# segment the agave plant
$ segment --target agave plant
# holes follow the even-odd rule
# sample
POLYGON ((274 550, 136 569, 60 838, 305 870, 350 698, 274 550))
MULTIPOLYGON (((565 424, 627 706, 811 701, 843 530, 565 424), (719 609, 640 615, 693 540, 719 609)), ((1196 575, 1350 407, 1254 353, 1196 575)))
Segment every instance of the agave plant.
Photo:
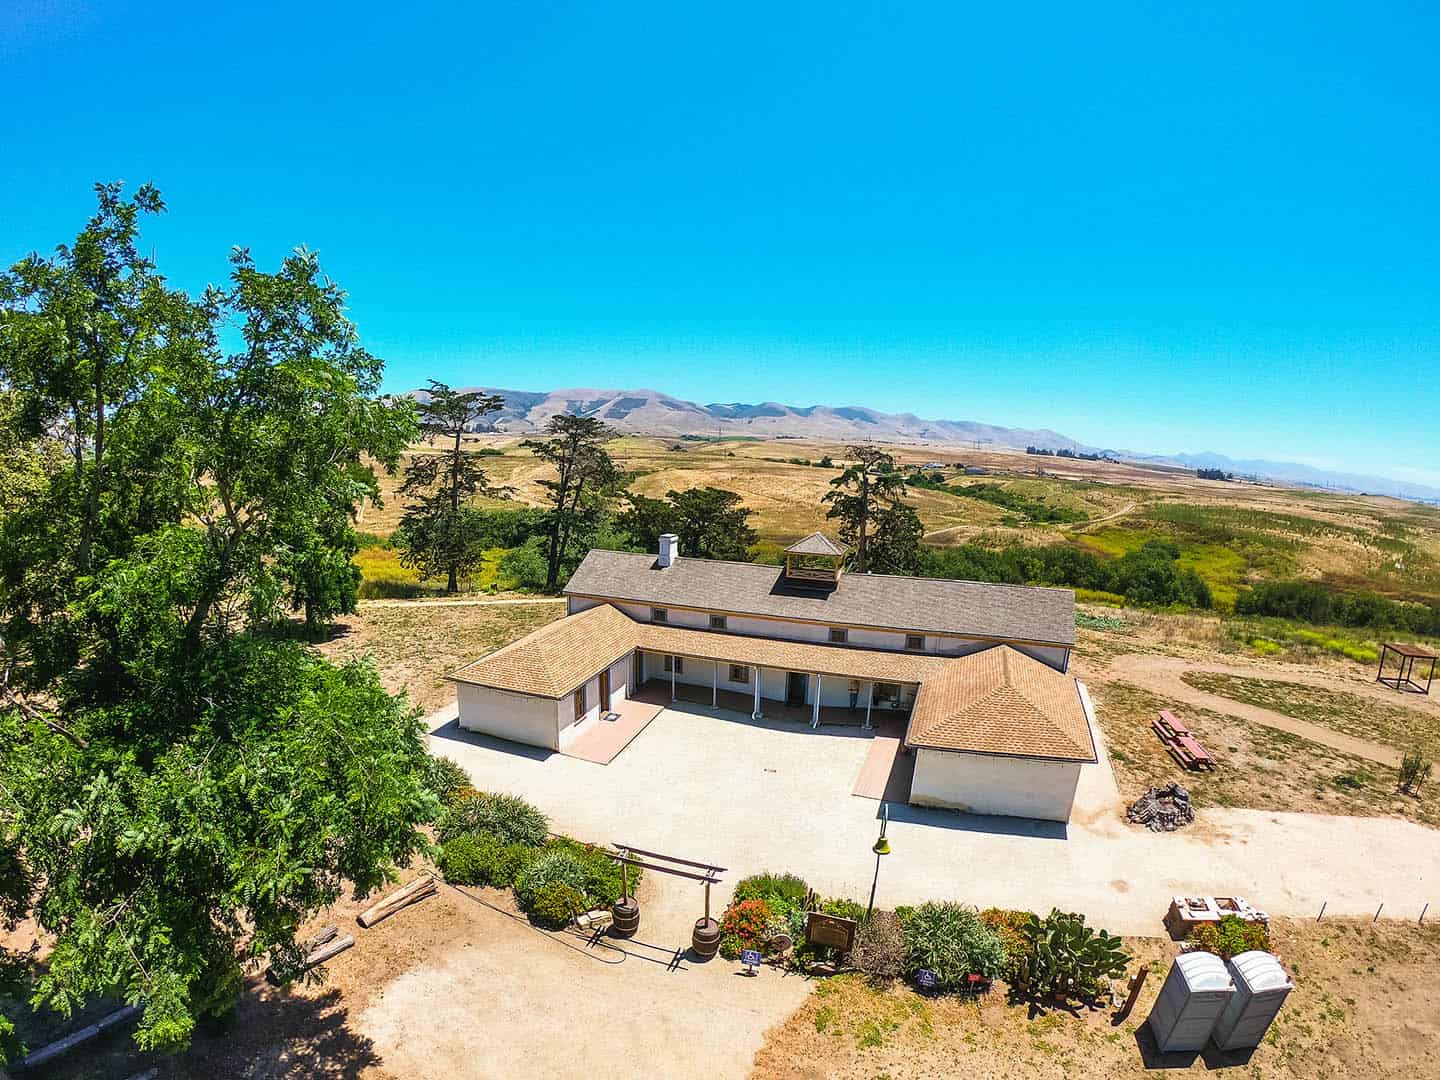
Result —
POLYGON ((1084 916, 1054 910, 1043 920, 1033 915, 1019 928, 1029 947, 1016 966, 1017 981, 1020 988, 1033 995, 1090 998, 1095 994, 1103 978, 1121 976, 1130 959, 1117 937, 1086 927, 1084 916))

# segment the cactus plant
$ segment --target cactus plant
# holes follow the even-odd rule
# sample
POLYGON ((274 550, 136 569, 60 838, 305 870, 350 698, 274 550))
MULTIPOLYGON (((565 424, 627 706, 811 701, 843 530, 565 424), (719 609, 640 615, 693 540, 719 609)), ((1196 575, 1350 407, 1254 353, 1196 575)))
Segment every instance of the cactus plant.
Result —
POLYGON ((1121 976, 1130 959, 1117 938, 1102 930, 1096 931, 1086 926, 1083 916, 1054 910, 1043 920, 1033 914, 1019 929, 1030 947, 1016 966, 1017 987, 1025 992, 1037 996, 1093 998, 1099 989, 1103 978, 1121 976))

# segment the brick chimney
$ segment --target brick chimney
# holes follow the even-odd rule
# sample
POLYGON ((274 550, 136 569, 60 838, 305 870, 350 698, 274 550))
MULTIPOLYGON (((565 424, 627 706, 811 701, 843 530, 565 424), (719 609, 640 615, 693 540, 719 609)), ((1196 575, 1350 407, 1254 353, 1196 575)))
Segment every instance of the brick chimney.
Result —
POLYGON ((658 554, 657 565, 661 568, 666 568, 672 565, 679 557, 679 545, 678 536, 670 533, 659 535, 658 544, 658 554))

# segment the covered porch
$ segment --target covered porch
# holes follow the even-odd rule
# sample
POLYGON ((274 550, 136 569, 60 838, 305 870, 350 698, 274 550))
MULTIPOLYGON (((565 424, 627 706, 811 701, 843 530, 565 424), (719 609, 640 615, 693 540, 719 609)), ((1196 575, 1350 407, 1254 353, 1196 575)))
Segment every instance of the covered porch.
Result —
POLYGON ((859 727, 870 731, 878 725, 902 725, 909 715, 917 688, 915 684, 888 682, 695 657, 639 651, 635 665, 635 690, 631 692, 639 700, 665 705, 675 701, 684 701, 776 720, 807 724, 816 729, 822 725, 859 727))

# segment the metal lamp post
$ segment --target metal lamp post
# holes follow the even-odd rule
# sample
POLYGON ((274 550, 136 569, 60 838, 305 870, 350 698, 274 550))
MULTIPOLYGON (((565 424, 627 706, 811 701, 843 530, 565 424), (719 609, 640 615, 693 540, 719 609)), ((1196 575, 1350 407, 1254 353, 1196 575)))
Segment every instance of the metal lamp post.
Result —
POLYGON ((891 853, 891 847, 887 837, 888 817, 888 805, 882 802, 881 827, 879 836, 872 846, 872 850, 876 856, 876 863, 869 903, 866 916, 867 920, 873 912, 879 872, 882 857, 891 853))

